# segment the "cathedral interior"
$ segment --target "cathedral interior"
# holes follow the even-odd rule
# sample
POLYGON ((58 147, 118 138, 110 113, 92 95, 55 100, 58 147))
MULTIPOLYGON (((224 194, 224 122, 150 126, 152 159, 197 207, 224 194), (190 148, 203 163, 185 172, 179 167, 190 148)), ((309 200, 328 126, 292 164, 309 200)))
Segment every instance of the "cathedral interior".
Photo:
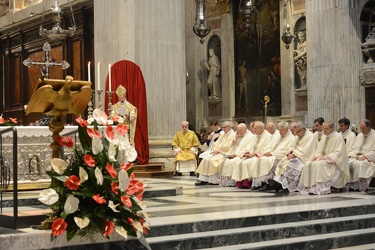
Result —
MULTIPOLYGON (((20 137, 28 137, 33 132, 42 135, 45 131, 35 125, 48 119, 43 112, 26 114, 26 108, 43 79, 65 80, 69 76, 92 90, 86 89, 85 98, 90 103, 81 116, 87 118, 95 107, 107 112, 112 98, 107 91, 122 84, 129 85, 127 95, 144 105, 144 129, 150 147, 149 160, 164 163, 167 169, 174 169, 171 142, 182 121, 188 121, 197 132, 208 128, 211 121, 223 122, 243 118, 248 125, 252 121, 275 122, 302 122, 311 128, 315 118, 320 117, 337 125, 339 118, 348 118, 355 130, 363 118, 375 122, 375 0, 0 0, 0 115, 6 120, 16 118, 20 137), (137 76, 144 85, 129 78, 120 79, 115 85, 111 85, 111 65, 125 61, 132 62, 137 69, 137 76)), ((366 193, 341 192, 325 196, 300 196, 295 193, 248 192, 231 188, 214 186, 194 187, 195 177, 179 176, 171 179, 145 179, 150 186, 146 191, 154 228, 147 240, 153 249, 195 249, 200 248, 233 249, 327 249, 363 245, 362 249, 374 248, 374 226, 373 187, 366 193), (297 236, 292 242, 288 239, 297 236)), ((24 144, 24 151, 30 159, 22 160, 33 174, 42 172, 40 163, 50 150, 49 138, 38 145, 24 144), (33 155, 39 147, 46 151, 39 155, 33 155)), ((31 229, 9 230, 0 227, 0 249, 40 249, 32 240, 11 246, 10 238, 29 234, 31 229)), ((29 194, 34 200, 26 205, 35 205, 35 193, 23 193, 19 202, 29 202, 29 194)), ((74 124, 75 116, 68 114, 66 124, 74 124)), ((8 194, 5 202, 11 210, 12 196, 8 194)), ((28 181, 36 181, 31 174, 28 181)), ((50 237, 44 232, 40 232, 45 238, 50 237)), ((137 245, 135 249, 146 249, 137 245)), ((98 249, 103 249, 99 242, 98 249)))

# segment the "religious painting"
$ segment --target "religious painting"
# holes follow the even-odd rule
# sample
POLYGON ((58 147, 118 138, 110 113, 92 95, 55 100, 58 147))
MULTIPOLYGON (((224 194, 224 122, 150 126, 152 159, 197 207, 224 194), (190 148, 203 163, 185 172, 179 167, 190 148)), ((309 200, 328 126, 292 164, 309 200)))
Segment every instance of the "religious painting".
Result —
POLYGON ((241 8, 241 0, 235 0, 233 4, 234 17, 235 51, 236 80, 235 84, 236 104, 236 117, 259 116, 264 114, 264 97, 267 95, 270 99, 268 105, 267 115, 272 116, 277 116, 281 115, 281 84, 280 53, 279 5, 279 0, 261 0, 253 1, 253 8, 250 16, 247 18, 241 8))

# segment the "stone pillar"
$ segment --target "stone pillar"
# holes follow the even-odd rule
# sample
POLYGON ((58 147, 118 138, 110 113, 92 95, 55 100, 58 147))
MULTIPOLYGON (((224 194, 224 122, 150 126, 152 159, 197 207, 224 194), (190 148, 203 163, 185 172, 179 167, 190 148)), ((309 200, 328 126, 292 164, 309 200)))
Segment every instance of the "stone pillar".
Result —
POLYGON ((356 123, 365 116, 364 97, 364 91, 359 82, 359 74, 362 58, 361 49, 358 1, 346 0, 337 1, 331 0, 306 0, 307 53, 307 82, 308 104, 308 122, 311 126, 314 119, 321 116, 327 121, 333 121, 336 125, 341 116, 340 111, 343 104, 344 116, 356 123))
POLYGON ((100 61, 101 65, 100 82, 104 84, 108 69, 108 64, 123 60, 130 60, 140 66, 146 83, 148 114, 148 129, 150 145, 150 162, 154 158, 174 156, 170 146, 174 133, 181 128, 181 121, 186 120, 186 85, 185 46, 185 28, 184 1, 168 0, 128 0, 124 1, 112 0, 94 0, 94 12, 95 64, 100 61))

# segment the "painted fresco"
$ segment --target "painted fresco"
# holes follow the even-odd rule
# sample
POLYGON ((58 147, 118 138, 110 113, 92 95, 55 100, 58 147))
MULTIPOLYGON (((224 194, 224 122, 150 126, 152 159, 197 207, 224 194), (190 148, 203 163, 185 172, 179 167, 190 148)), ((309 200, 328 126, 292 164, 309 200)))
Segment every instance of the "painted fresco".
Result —
POLYGON ((259 116, 264 114, 263 105, 264 95, 270 96, 269 108, 267 114, 270 116, 276 116, 281 115, 281 92, 280 45, 279 12, 279 0, 262 0, 254 1, 256 8, 250 19, 250 25, 246 25, 245 20, 239 10, 240 1, 236 0, 233 7, 234 12, 235 46, 236 80, 236 117, 259 116))

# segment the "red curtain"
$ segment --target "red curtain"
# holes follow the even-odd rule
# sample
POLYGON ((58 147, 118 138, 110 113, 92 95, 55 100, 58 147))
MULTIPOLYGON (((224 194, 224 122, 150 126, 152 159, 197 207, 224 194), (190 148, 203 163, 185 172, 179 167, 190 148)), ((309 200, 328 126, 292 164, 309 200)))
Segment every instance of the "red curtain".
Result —
MULTIPOLYGON (((126 99, 137 108, 137 118, 134 142, 135 144, 135 148, 138 154, 137 160, 139 164, 147 164, 149 160, 149 150, 148 131, 147 110, 146 91, 144 79, 141 70, 137 64, 127 60, 124 60, 117 62, 111 66, 111 80, 112 84, 111 89, 114 92, 112 98, 112 104, 117 103, 119 100, 115 92, 118 86, 121 85, 127 89, 126 99)), ((108 97, 106 93, 105 98, 105 110, 108 110, 108 97)), ((108 92, 108 75, 107 75, 105 87, 108 92)))

